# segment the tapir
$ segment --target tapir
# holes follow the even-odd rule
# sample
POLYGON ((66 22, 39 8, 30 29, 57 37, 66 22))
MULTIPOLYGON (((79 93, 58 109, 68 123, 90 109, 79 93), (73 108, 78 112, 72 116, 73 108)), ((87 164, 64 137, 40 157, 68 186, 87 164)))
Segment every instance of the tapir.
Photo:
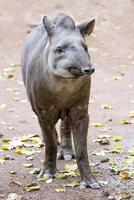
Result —
POLYGON ((88 106, 89 102, 91 82, 91 76, 95 70, 91 63, 87 45, 86 42, 85 37, 90 35, 94 29, 95 19, 89 20, 85 22, 78 24, 68 15, 60 12, 56 17, 50 20, 47 16, 44 16, 41 24, 34 28, 26 40, 21 62, 23 79, 29 101, 30 101, 32 109, 37 116, 39 124, 41 128, 43 138, 45 145, 45 159, 44 166, 40 174, 46 178, 52 178, 55 176, 56 168, 56 158, 61 159, 70 160, 75 156, 81 179, 81 187, 101 188, 100 186, 93 176, 89 164, 87 150, 87 137, 89 122, 88 106), (61 120, 60 131, 60 144, 55 126, 59 119, 61 120), (75 153, 74 153, 72 145, 72 139, 73 137, 75 153))

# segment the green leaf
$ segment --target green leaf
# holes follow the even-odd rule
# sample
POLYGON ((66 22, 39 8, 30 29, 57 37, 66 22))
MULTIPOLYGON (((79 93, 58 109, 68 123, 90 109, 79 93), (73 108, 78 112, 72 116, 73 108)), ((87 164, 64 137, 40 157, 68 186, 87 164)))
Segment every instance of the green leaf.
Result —
POLYGON ((10 140, 7 138, 3 138, 2 141, 4 143, 8 143, 10 140))

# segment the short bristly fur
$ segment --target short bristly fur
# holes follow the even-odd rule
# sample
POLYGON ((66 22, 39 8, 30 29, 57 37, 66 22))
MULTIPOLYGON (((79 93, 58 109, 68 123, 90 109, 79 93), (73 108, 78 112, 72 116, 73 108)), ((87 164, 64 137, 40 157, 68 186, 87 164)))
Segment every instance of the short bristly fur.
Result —
POLYGON ((45 165, 40 175, 49 178, 54 176, 56 169, 56 156, 60 159, 71 160, 74 155, 72 147, 71 132, 73 135, 75 150, 75 155, 81 178, 81 186, 84 187, 99 188, 99 185, 93 177, 88 163, 87 146, 87 135, 89 119, 88 110, 88 106, 90 93, 91 75, 94 71, 94 69, 91 64, 87 46, 84 37, 90 35, 94 28, 95 20, 93 20, 77 25, 71 17, 63 13, 59 13, 52 22, 46 15, 43 19, 43 23, 35 28, 27 38, 24 51, 22 58, 22 71, 24 83, 27 91, 27 95, 31 104, 33 110, 36 114, 41 128, 43 137, 45 144, 45 165), (61 126, 60 130, 61 138, 61 143, 59 144, 55 126, 59 119, 61 119, 61 126), (59 148, 58 155, 57 154, 57 147, 59 148))

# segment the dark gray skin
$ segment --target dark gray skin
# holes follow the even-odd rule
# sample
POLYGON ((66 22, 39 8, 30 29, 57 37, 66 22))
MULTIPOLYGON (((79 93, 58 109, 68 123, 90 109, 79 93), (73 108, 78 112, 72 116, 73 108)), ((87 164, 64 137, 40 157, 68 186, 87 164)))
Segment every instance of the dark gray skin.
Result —
POLYGON ((24 83, 27 91, 27 95, 31 104, 33 110, 36 114, 41 128, 43 137, 45 144, 45 165, 40 175, 49 178, 54 177, 56 170, 56 156, 59 159, 71 160, 74 155, 72 147, 71 134, 73 134, 75 150, 75 155, 81 178, 81 187, 101 188, 97 182, 93 177, 89 165, 87 151, 87 136, 89 120, 88 109, 91 81, 91 74, 95 71, 91 64, 89 55, 84 37, 90 35, 94 28, 95 20, 89 21, 76 26, 74 20, 67 14, 59 13, 53 21, 49 20, 46 16, 43 19, 43 23, 35 28, 27 38, 24 51, 22 58, 22 71, 24 83), (61 126, 60 131, 61 139, 61 143, 59 144, 55 126, 59 119, 61 119, 61 126), (58 149, 58 155, 57 152, 57 147, 58 149))

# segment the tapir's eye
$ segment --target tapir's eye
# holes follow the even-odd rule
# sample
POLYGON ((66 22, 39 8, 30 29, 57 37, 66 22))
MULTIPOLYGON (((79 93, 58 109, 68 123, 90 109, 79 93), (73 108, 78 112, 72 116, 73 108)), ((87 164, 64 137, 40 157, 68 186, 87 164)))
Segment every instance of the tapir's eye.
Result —
POLYGON ((87 52, 88 51, 88 47, 86 46, 84 46, 85 51, 87 52))
POLYGON ((56 49, 56 53, 59 54, 63 53, 63 48, 61 47, 57 47, 56 49))

